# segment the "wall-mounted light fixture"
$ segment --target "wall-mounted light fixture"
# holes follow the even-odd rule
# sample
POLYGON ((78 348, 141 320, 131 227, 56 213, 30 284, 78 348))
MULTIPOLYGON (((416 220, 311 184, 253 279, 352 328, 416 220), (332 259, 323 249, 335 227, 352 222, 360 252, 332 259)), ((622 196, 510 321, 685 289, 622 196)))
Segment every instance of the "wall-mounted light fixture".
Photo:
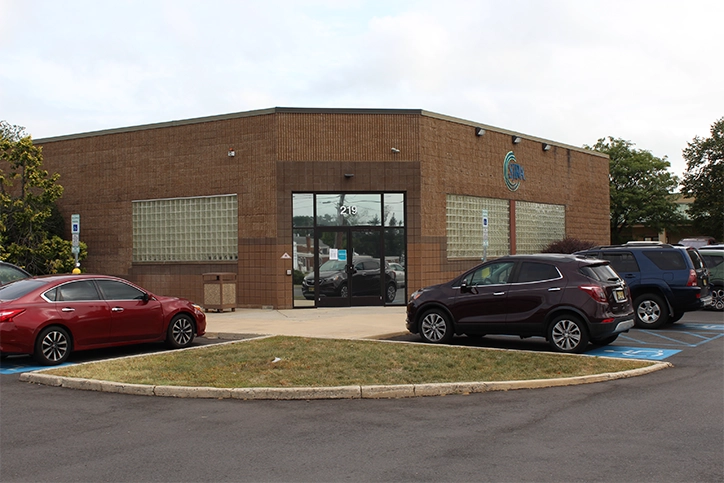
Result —
POLYGON ((482 136, 485 134, 486 130, 480 127, 477 127, 475 130, 476 137, 477 136, 482 136))
POLYGON ((235 152, 233 148, 230 148, 228 152, 228 157, 233 157, 235 156, 235 152))
POLYGON ((522 138, 514 135, 513 137, 512 135, 512 143, 515 144, 519 144, 522 140, 522 138))
POLYGON ((552 147, 550 144, 544 143, 543 143, 542 147, 543 151, 550 151, 552 147))
POLYGON ((394 147, 392 149, 391 147, 391 152, 397 154, 395 153, 400 153, 400 150, 394 147))
POLYGON ((353 178, 355 176, 354 173, 345 173, 344 176, 345 178, 350 179, 348 178, 353 178))

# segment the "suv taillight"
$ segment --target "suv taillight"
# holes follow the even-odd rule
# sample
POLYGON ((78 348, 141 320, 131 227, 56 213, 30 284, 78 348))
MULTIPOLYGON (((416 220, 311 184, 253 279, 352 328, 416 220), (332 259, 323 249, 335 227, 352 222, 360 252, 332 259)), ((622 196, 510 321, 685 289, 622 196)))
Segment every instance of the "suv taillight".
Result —
POLYGON ((594 299, 598 302, 604 303, 608 303, 605 292, 601 286, 595 285, 582 285, 578 287, 578 288, 584 291, 594 299))
POLYGON ((698 285, 697 282, 697 278, 696 273, 694 269, 691 269, 687 283, 687 286, 694 287, 698 285))

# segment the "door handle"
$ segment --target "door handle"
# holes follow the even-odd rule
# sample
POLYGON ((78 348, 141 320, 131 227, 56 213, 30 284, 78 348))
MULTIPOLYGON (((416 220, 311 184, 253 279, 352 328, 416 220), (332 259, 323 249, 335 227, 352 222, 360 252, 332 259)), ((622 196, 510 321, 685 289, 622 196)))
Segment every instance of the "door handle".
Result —
POLYGON ((548 291, 550 292, 559 291, 562 289, 559 287, 552 287, 554 288, 549 288, 548 291))
POLYGON ((64 307, 64 308, 60 310, 63 312, 71 312, 75 311, 75 309, 70 307, 64 307))
POLYGON ((120 312, 124 311, 124 309, 120 307, 114 307, 110 310, 113 312, 120 312))
POLYGON ((498 296, 505 295, 505 292, 494 292, 493 294, 494 296, 498 296))

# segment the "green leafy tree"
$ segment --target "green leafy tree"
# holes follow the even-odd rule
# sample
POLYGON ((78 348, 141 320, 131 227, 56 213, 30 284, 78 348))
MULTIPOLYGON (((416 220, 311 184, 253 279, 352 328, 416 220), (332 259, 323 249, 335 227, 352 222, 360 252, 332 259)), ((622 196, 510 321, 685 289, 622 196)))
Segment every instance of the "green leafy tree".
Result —
POLYGON ((682 193, 694 200, 687 210, 695 227, 702 233, 724 241, 724 117, 714 123, 711 127, 711 137, 704 139, 697 136, 683 151, 683 156, 687 161, 687 166, 682 185, 682 193))
MULTIPOLYGON (((70 272, 74 267, 75 258, 72 252, 72 243, 58 236, 62 231, 62 220, 55 203, 62 196, 63 188, 58 184, 59 174, 51 175, 42 168, 42 153, 40 148, 34 145, 30 136, 25 134, 24 128, 0 120, 0 258, 22 267, 35 275, 65 272, 70 272)), ((85 246, 81 243, 80 259, 86 255, 85 246)))
POLYGON ((677 210, 674 191, 679 184, 678 178, 666 170, 671 166, 666 158, 658 158, 648 151, 635 149, 633 143, 619 138, 608 137, 600 139, 593 147, 586 147, 609 155, 610 159, 609 181, 610 185, 610 212, 611 238, 613 243, 621 243, 631 239, 632 226, 640 224, 658 231, 681 223, 682 217, 677 210))

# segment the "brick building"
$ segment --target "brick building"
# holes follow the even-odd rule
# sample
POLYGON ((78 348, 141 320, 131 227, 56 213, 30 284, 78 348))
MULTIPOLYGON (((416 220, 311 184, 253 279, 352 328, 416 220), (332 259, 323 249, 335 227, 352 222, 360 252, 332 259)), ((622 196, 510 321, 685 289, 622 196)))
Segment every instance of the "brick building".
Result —
POLYGON ((537 252, 551 241, 568 236, 600 243, 609 243, 609 203, 608 158, 600 153, 422 110, 273 108, 262 110, 41 139, 46 170, 60 173, 65 192, 59 204, 65 218, 80 214, 80 239, 88 245, 88 257, 83 263, 83 271, 119 275, 160 294, 183 296, 204 304, 205 273, 235 273, 237 306, 285 308, 329 305, 404 304, 409 293, 422 286, 445 281, 486 257, 537 252), (302 294, 299 277, 330 260, 351 264, 360 260, 395 261, 404 266, 406 283, 388 298, 384 286, 358 296, 356 289, 334 296, 302 294))

